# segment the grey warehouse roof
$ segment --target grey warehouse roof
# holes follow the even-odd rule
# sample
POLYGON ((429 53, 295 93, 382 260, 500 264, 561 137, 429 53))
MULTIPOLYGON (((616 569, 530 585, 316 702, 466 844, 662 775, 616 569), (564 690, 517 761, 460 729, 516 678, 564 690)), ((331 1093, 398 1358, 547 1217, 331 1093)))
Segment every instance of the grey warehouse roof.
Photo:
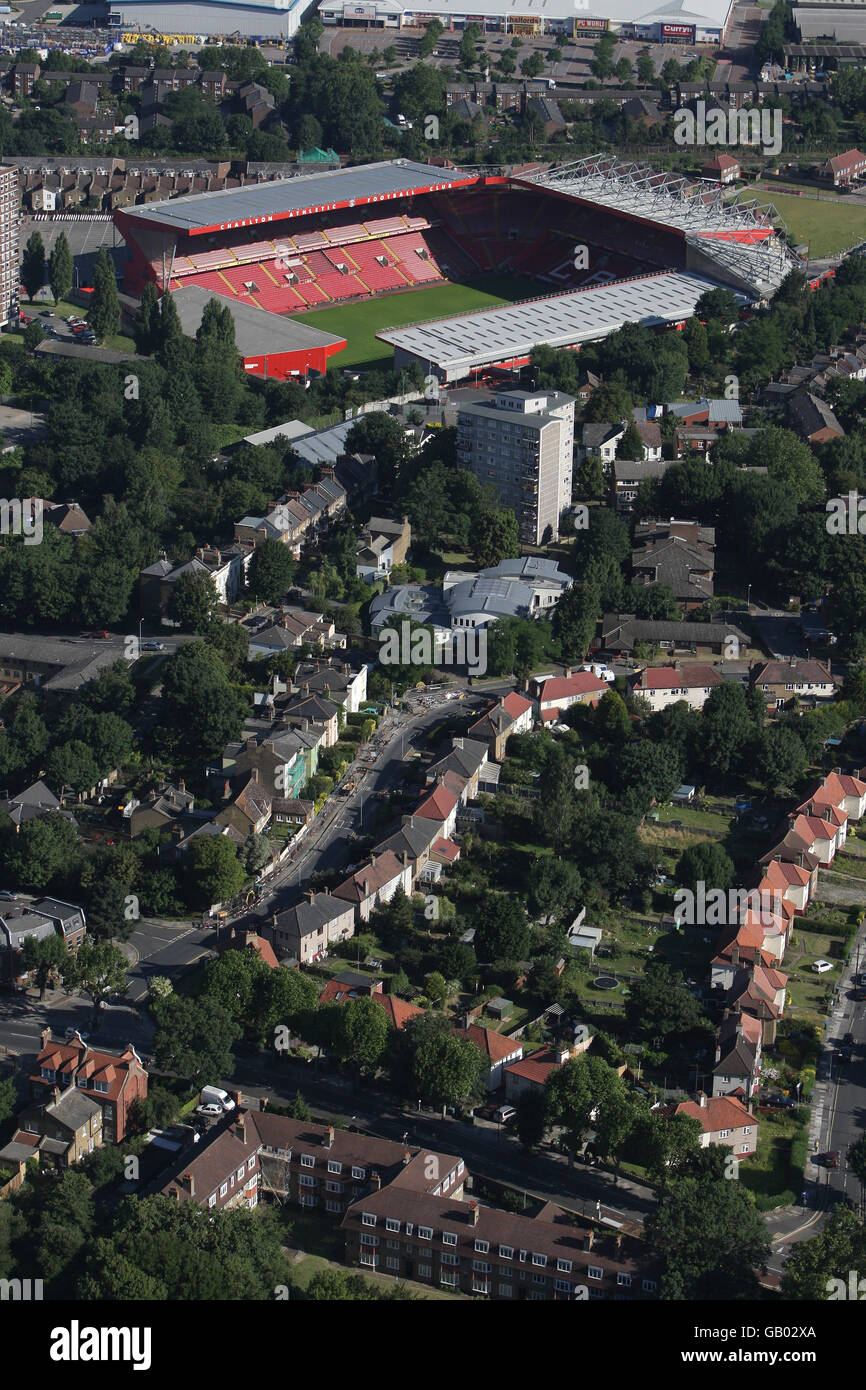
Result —
POLYGON ((642 322, 651 325, 675 322, 691 317, 700 295, 716 287, 712 281, 689 273, 661 273, 623 282, 431 322, 417 326, 380 332, 376 337, 444 370, 480 366, 497 360, 526 355, 539 343, 560 347, 604 337, 628 322, 642 322))
POLYGON ((194 336, 201 321, 205 306, 213 298, 228 307, 234 320, 236 344, 239 352, 245 357, 257 356, 317 348, 346 342, 343 339, 294 320, 269 313, 252 305, 234 300, 196 286, 186 286, 172 292, 184 333, 188 336, 194 336))
POLYGON ((366 203, 386 195, 396 198, 430 186, 447 186, 475 182, 475 176, 455 169, 449 170, 407 160, 396 160, 296 177, 264 184, 172 199, 143 208, 129 209, 129 215, 137 222, 146 221, 190 233, 225 222, 230 224, 296 215, 326 205, 366 203))

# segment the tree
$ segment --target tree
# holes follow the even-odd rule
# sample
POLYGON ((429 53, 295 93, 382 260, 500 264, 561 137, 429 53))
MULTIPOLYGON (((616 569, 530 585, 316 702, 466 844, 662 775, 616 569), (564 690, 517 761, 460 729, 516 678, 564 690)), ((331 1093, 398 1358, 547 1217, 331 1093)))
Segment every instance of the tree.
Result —
POLYGON ((103 940, 126 940, 131 933, 134 926, 135 917, 129 915, 129 909, 135 905, 128 903, 128 885, 112 877, 102 877, 88 902, 87 917, 88 930, 97 938, 103 940))
POLYGON ((54 881, 62 881, 71 871, 78 855, 78 838, 74 826, 60 813, 52 812, 28 821, 5 847, 5 853, 0 847, 0 865, 5 860, 6 874, 20 890, 42 894, 54 881))
POLYGON ((149 280, 145 284, 133 324, 133 336, 137 353, 143 356, 148 356, 155 352, 161 341, 160 326, 160 309, 159 294, 155 283, 149 280))
POLYGON ((49 279, 55 304, 67 297, 72 287, 73 281, 73 259, 65 233, 61 233, 58 237, 50 256, 49 269, 49 279))
POLYGON ((189 642, 179 649, 168 662, 164 678, 162 699, 167 724, 188 747, 205 754, 215 754, 223 749, 228 741, 239 736, 247 706, 247 700, 231 687, 225 665, 217 651, 205 642, 189 642))
POLYGON ((653 83, 655 76, 654 62, 651 56, 645 54, 639 56, 637 60, 637 80, 641 86, 647 86, 653 83))
POLYGON ((40 1003, 44 998, 47 986, 52 979, 58 981, 62 978, 63 968, 69 958, 63 939, 55 934, 42 940, 32 937, 26 937, 22 952, 22 961, 25 971, 33 973, 34 982, 40 991, 40 1003))
POLYGON ((154 1003, 153 1010, 156 1023, 154 1038, 154 1053, 159 1068, 176 1074, 196 1087, 206 1081, 213 1083, 232 1069, 232 1045, 240 1034, 240 1028, 221 1004, 206 995, 197 1000, 173 994, 168 998, 154 1003))
POLYGON ((626 460, 641 460, 643 456, 643 443, 635 421, 631 419, 626 426, 624 433, 616 447, 616 458, 626 460))
POLYGON ((486 1059, 477 1046, 453 1033, 450 1021, 441 1014, 422 1014, 411 1019, 395 1038, 394 1082, 404 1095, 424 1099, 444 1107, 455 1102, 480 1098, 487 1069, 486 1059))
POLYGON ((584 1055, 570 1060, 549 1075, 545 1085, 548 1120, 564 1128, 567 1145, 572 1154, 579 1149, 599 1107, 623 1091, 623 1084, 615 1070, 599 1058, 584 1055))
POLYGON ((848 1297, 847 1274, 849 1270, 862 1270, 866 1261, 866 1233, 853 1206, 845 1202, 833 1207, 820 1234, 793 1245, 786 1261, 782 1278, 781 1297, 787 1300, 821 1301, 839 1292, 838 1279, 842 1281, 844 1289, 841 1297, 848 1297))
POLYGON ((101 247, 98 253, 93 275, 93 291, 87 313, 88 321, 98 338, 103 339, 119 333, 121 322, 120 308, 114 266, 105 247, 101 247))
POLYGON ((574 583, 561 598, 553 614, 553 634, 560 644, 563 658, 568 661, 583 660, 590 643, 595 635, 597 621, 601 610, 601 603, 598 586, 594 582, 574 583))
POLYGON ((498 960, 521 961, 529 951, 530 937, 524 909, 520 901, 512 895, 486 895, 479 908, 476 917, 476 933, 474 943, 476 954, 480 960, 492 962, 498 960))
POLYGON ((80 992, 90 999, 93 1005, 92 1028, 98 1027, 100 1006, 108 997, 125 995, 128 986, 127 973, 128 962, 122 952, 113 944, 86 936, 80 945, 76 954, 70 958, 64 971, 64 987, 68 993, 80 992))
POLYGON ((22 260, 21 273, 21 281, 31 302, 42 288, 45 283, 46 275, 46 260, 44 244, 39 232, 34 231, 28 239, 25 248, 22 260))
POLYGON ((521 1144, 528 1150, 535 1148, 541 1143, 547 1128, 547 1106, 544 1093, 534 1087, 520 1093, 517 1105, 516 1131, 521 1144))
POLYGON ((372 411, 353 424, 346 437, 345 450, 347 454, 366 453, 374 455, 377 461, 380 492, 387 493, 392 488, 409 456, 409 450, 403 427, 397 419, 381 411, 372 411))
POLYGON ((536 50, 527 58, 523 60, 520 65, 520 70, 522 74, 530 78, 540 76, 544 70, 545 64, 544 56, 540 51, 536 50))
POLYGON ((703 759, 714 775, 724 776, 738 771, 749 764, 755 736, 754 728, 743 688, 727 681, 713 688, 704 706, 702 722, 703 759))
POLYGON ((256 597, 267 603, 277 603, 282 602, 293 581, 296 570, 296 563, 289 547, 272 538, 268 538, 255 550, 250 566, 248 587, 256 597))
POLYGON ((387 1013, 372 998, 363 997, 350 1000, 340 1011, 341 1028, 336 1050, 338 1060, 351 1063, 359 1072, 364 1070, 375 1072, 382 1062, 390 1045, 392 1030, 387 1013))
POLYGON ((863 1187, 866 1187, 866 1135, 862 1135, 859 1139, 848 1148, 848 1164, 863 1187))
POLYGON ((803 743, 794 730, 784 725, 775 725, 764 732, 758 747, 758 769, 764 783, 770 793, 793 788, 803 774, 806 763, 806 753, 803 743))
POLYGON ((566 860, 549 855, 543 855, 535 859, 530 868, 526 883, 527 901, 530 912, 535 919, 544 915, 557 919, 563 918, 570 909, 576 905, 580 897, 582 886, 581 876, 573 864, 566 860))
POLYGON ((765 1270, 771 1243, 769 1233, 752 1197, 742 1183, 720 1179, 709 1181, 687 1176, 674 1178, 662 1190, 657 1204, 648 1217, 643 1230, 648 1243, 663 1260, 660 1291, 663 1299, 710 1300, 757 1299, 761 1294, 755 1269, 765 1270))
POLYGON ((290 1114, 293 1119, 304 1121, 309 1121, 311 1118, 311 1112, 300 1090, 296 1090, 294 1099, 290 1108, 290 1114))
POLYGON ((184 865, 184 877, 188 899, 193 907, 205 910, 214 904, 231 900, 241 889, 245 880, 244 870, 238 858, 237 848, 232 840, 222 835, 212 836, 196 836, 185 852, 184 865))
POLYGON ((191 570, 182 573, 172 585, 166 608, 167 616, 181 627, 182 631, 203 635, 208 631, 215 617, 218 604, 218 596, 210 574, 191 570))
POLYGON ((484 568, 497 565, 501 560, 516 557, 519 553, 517 520, 514 513, 508 510, 489 507, 482 511, 473 528, 471 539, 471 552, 474 562, 484 568))
POLYGON ((655 964, 646 970, 645 974, 631 985, 626 1005, 626 1017, 629 1028, 638 1036, 650 1038, 657 1035, 664 1037, 684 1035, 696 1029, 709 1026, 701 1013, 698 1002, 688 989, 681 974, 666 965, 655 964))
POLYGON ((725 893, 734 885, 736 874, 735 866, 727 852, 717 841, 703 841, 684 850, 676 866, 675 875, 677 883, 687 887, 696 893, 698 883, 703 882, 706 886, 706 890, 720 890, 725 893))

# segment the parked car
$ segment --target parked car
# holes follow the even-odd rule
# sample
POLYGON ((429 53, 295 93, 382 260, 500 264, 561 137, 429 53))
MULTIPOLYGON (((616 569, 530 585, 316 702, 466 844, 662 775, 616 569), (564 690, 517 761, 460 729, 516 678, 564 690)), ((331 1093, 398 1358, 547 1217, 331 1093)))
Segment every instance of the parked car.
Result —
POLYGON ((839 1151, 833 1150, 825 1152, 823 1160, 824 1164, 827 1168, 836 1169, 839 1167, 840 1159, 839 1151))
POLYGON ((197 1107, 196 1113, 204 1117, 216 1119, 222 1116, 224 1112, 222 1106, 215 1103, 209 1103, 197 1107))
POLYGON ((166 644, 160 641, 152 640, 142 643, 142 651, 162 651, 166 650, 166 644))
POLYGON ((833 969, 832 963, 823 959, 814 961, 812 968, 816 973, 823 974, 833 969))
POLYGON ((501 1124, 506 1124, 514 1120, 518 1114, 515 1107, 508 1104, 503 1104, 496 1108, 495 1117, 501 1124))

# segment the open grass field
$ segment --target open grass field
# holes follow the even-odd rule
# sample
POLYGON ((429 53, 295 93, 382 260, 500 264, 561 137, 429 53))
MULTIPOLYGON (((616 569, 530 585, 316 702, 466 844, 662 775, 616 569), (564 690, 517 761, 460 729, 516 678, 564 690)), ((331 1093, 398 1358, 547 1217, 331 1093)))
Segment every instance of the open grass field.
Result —
POLYGON ((363 365, 381 367, 393 358, 393 348, 375 338, 375 334, 383 330, 475 310, 490 308, 539 294, 539 286, 528 278, 502 275, 486 275, 465 283, 439 284, 400 294, 385 295, 350 305, 328 307, 304 314, 292 315, 297 321, 345 337, 348 342, 347 348, 332 360, 337 368, 363 365))
POLYGON ((795 243, 808 243, 810 258, 822 258, 845 250, 866 238, 866 207, 842 200, 818 199, 805 194, 801 197, 779 193, 774 189, 768 194, 766 183, 750 187, 746 192, 759 196, 763 200, 769 197, 784 221, 795 243))

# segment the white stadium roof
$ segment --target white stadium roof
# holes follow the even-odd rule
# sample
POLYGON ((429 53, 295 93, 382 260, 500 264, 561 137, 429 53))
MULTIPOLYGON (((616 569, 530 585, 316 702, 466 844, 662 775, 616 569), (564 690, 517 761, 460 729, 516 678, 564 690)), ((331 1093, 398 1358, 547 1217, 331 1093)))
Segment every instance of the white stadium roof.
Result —
POLYGON ((703 293, 717 287, 713 281, 690 273, 663 272, 612 284, 378 333, 376 337, 417 358, 449 372, 469 371, 492 363, 529 355, 533 347, 540 344, 561 347, 602 338, 629 322, 661 325, 679 322, 693 315, 695 305, 703 293))
POLYGON ((719 279, 737 282, 758 299, 774 293, 795 265, 783 241, 775 233, 776 222, 785 228, 773 206, 752 200, 742 203, 725 195, 723 190, 707 183, 690 181, 681 175, 661 172, 646 165, 622 161, 611 155, 596 154, 541 174, 520 177, 516 183, 545 188, 684 233, 687 245, 719 265, 719 279), (752 243, 736 240, 736 236, 766 237, 752 243))
POLYGON ((477 175, 403 159, 399 159, 276 180, 267 183, 187 196, 121 210, 135 223, 150 223, 182 233, 196 233, 215 226, 245 226, 334 207, 384 202, 424 190, 476 182, 477 175))

